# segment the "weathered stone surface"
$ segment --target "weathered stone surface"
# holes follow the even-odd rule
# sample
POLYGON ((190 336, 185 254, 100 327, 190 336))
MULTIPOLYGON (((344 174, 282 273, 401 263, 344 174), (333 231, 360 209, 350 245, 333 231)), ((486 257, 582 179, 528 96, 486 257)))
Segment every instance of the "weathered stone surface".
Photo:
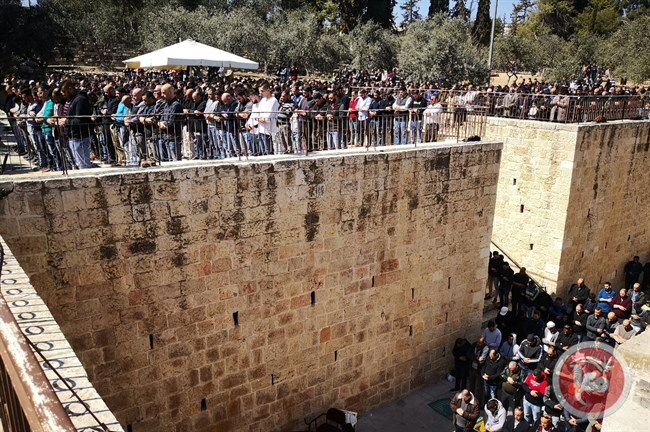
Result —
POLYGON ((6 243, 16 246, 18 259, 29 261, 32 282, 50 307, 107 404, 123 425, 132 424, 137 431, 245 431, 294 430, 304 417, 338 406, 362 412, 400 397, 447 372, 452 362, 450 350, 456 337, 474 338, 479 331, 501 145, 479 143, 355 153, 344 157, 313 156, 268 162, 208 165, 204 167, 155 169, 145 173, 98 175, 96 181, 62 183, 60 188, 37 181, 10 195, 19 210, 1 213, 0 224, 12 222, 20 228, 6 232, 6 243), (31 206, 40 197, 46 209, 31 206), (201 412, 201 400, 206 399, 207 412, 201 412))
POLYGON ((487 139, 504 142, 499 176, 493 235, 493 241, 521 265, 525 266, 530 274, 552 290, 564 295, 579 276, 584 276, 589 287, 595 290, 608 280, 620 287, 624 281, 623 265, 635 255, 641 255, 642 262, 650 260, 650 218, 646 217, 650 210, 650 121, 622 121, 603 124, 559 124, 489 117, 486 132, 487 139))

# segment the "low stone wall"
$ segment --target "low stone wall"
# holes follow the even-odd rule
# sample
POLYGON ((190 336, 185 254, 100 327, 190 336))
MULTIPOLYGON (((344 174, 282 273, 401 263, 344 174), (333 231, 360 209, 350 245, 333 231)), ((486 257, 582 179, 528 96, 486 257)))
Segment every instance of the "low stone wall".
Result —
POLYGON ((134 431, 285 431, 298 429, 304 416, 321 413, 334 406, 362 412, 404 396, 413 389, 445 375, 452 364, 451 348, 456 337, 475 338, 480 330, 485 280, 501 148, 500 144, 473 143, 466 145, 427 145, 413 149, 392 148, 381 151, 229 164, 215 163, 187 168, 162 168, 149 171, 13 182, 14 191, 0 206, 0 228, 89 372, 90 379, 124 426, 132 425, 134 431))

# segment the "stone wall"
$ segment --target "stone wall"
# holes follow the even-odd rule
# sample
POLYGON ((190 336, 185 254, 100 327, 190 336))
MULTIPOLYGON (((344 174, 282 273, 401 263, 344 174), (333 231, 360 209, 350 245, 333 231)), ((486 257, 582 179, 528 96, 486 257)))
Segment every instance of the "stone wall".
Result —
POLYGON ((489 117, 486 134, 488 140, 502 140, 504 144, 498 188, 493 241, 521 265, 525 266, 530 274, 553 291, 563 295, 578 277, 586 276, 588 285, 595 291, 599 284, 608 280, 620 286, 623 281, 622 267, 634 254, 650 261, 650 219, 646 216, 650 210, 650 164, 649 139, 650 121, 623 121, 604 124, 560 124, 489 117))
POLYGON ((565 228, 561 267, 558 277, 558 286, 567 288, 581 275, 585 275, 593 292, 597 285, 610 281, 617 287, 624 287, 624 264, 638 254, 644 263, 650 261, 650 122, 617 122, 612 124, 582 126, 578 128, 574 173, 571 185, 570 201, 565 228))
POLYGON ((362 412, 406 395, 411 390, 446 374, 452 362, 450 350, 456 336, 476 337, 480 329, 487 262, 495 201, 501 144, 434 146, 325 157, 314 156, 267 162, 204 165, 138 172, 14 182, 15 191, 0 204, 0 229, 86 367, 91 381, 124 426, 132 425, 134 431, 279 431, 299 429, 303 418, 335 406, 362 412))
POLYGON ((576 125, 569 125, 506 119, 489 117, 485 135, 493 139, 502 140, 504 144, 499 177, 493 234, 493 241, 520 264, 524 266, 535 279, 554 290, 561 259, 565 220, 568 205, 575 146, 576 125))

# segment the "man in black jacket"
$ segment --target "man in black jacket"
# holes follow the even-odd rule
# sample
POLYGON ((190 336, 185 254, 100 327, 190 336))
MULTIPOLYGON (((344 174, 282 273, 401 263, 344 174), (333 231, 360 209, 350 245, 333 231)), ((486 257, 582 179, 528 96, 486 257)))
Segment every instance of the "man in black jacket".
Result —
POLYGON ((180 115, 183 111, 181 104, 177 99, 174 88, 171 84, 166 84, 162 86, 161 90, 165 100, 162 111, 160 120, 158 123, 161 135, 159 146, 160 150, 161 160, 171 160, 176 161, 181 159, 182 127, 183 120, 180 115))
POLYGON ((485 393, 484 398, 487 400, 492 399, 496 399, 498 394, 499 388, 501 384, 501 374, 506 364, 505 361, 496 349, 491 349, 488 358, 485 363, 483 370, 484 389, 485 393))
POLYGON ((585 339, 588 341, 594 341, 602 335, 605 330, 606 324, 606 320, 604 316, 600 307, 597 307, 593 315, 591 315, 587 318, 586 325, 586 335, 585 339))
POLYGON ((507 417, 503 430, 505 432, 528 432, 530 429, 530 424, 524 419, 524 415, 523 408, 517 407, 514 411, 514 415, 507 417))
POLYGON ((92 124, 91 118, 92 112, 92 107, 87 95, 83 92, 78 92, 75 84, 70 81, 65 81, 62 85, 61 90, 66 100, 71 102, 70 103, 66 116, 61 122, 66 129, 66 133, 69 138, 69 145, 76 165, 81 169, 95 167, 90 158, 90 153, 91 141, 90 136, 92 124))
POLYGON ((543 349, 539 337, 533 334, 529 334, 526 340, 522 342, 519 348, 519 365, 525 373, 529 373, 536 369, 538 364, 541 360, 543 349))
POLYGON ((640 261, 639 256, 634 256, 632 261, 627 262, 624 268, 625 276, 625 288, 629 290, 634 284, 634 283, 638 282, 640 276, 643 271, 643 267, 640 261))
POLYGON ((570 310, 574 311, 577 304, 582 304, 583 306, 585 302, 589 297, 590 291, 584 282, 584 278, 579 278, 576 284, 573 284, 570 289, 568 294, 569 300, 570 310))
POLYGON ((563 332, 558 337, 555 343, 555 345, 558 350, 560 354, 567 350, 570 347, 578 343, 578 335, 574 334, 573 328, 569 323, 564 326, 563 332))

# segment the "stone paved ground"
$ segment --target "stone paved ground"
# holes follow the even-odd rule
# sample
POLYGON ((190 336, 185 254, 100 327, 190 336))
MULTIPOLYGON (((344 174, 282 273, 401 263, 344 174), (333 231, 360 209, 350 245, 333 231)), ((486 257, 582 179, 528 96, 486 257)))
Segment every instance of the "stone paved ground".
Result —
POLYGON ((453 392, 448 391, 452 386, 449 382, 444 381, 437 384, 425 387, 411 394, 405 398, 384 406, 371 412, 360 418, 356 428, 357 432, 417 432, 421 431, 436 432, 444 432, 453 430, 450 421, 436 412, 427 404, 445 398, 451 399, 453 392))

